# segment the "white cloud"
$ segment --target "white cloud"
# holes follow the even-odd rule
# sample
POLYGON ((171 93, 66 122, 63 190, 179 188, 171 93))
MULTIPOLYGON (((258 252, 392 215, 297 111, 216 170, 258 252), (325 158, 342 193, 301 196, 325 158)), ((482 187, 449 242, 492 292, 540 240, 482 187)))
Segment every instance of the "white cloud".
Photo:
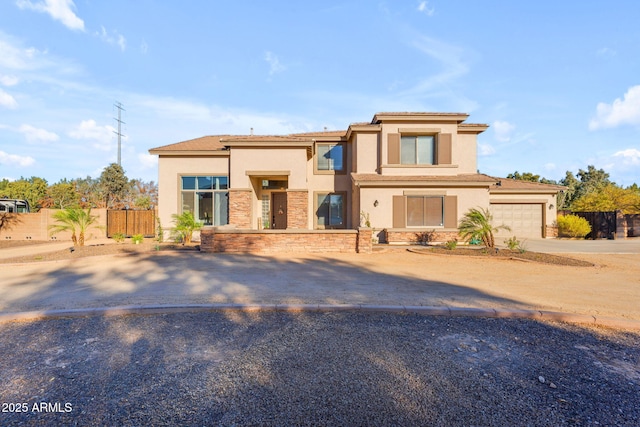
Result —
POLYGON ((466 74, 469 69, 467 64, 463 59, 464 55, 463 50, 456 46, 448 44, 426 36, 419 36, 412 43, 415 48, 441 64, 442 71, 436 74, 423 79, 415 86, 409 90, 404 92, 404 94, 410 96, 434 90, 440 91, 448 86, 455 80, 466 74))
POLYGON ((557 165, 554 163, 548 163, 544 164, 544 169, 547 171, 554 171, 557 169, 557 165))
POLYGON ((640 166, 640 150, 633 148, 629 148, 631 149, 627 149, 620 151, 616 152, 613 156, 614 158, 618 158, 622 161, 623 165, 632 166, 640 166))
POLYGON ((12 86, 16 85, 19 81, 19 79, 15 76, 4 75, 0 75, 0 84, 4 85, 5 86, 12 86))
POLYGON ((615 56, 617 53, 616 51, 612 49, 607 47, 604 47, 597 50, 596 53, 598 56, 609 57, 615 56))
POLYGON ((435 8, 431 7, 429 7, 429 2, 427 1, 421 1, 418 6, 417 10, 420 12, 424 13, 428 16, 433 16, 434 12, 435 12, 435 8))
POLYGON ((502 142, 508 142, 511 140, 513 131, 515 130, 516 126, 506 121, 495 121, 492 126, 496 140, 502 142))
POLYGON ((285 71, 286 67, 280 63, 279 59, 276 55, 269 51, 265 53, 264 59, 270 66, 269 75, 273 75, 277 73, 285 71))
POLYGON ((18 104, 14 97, 1 89, 0 90, 0 107, 4 107, 6 108, 13 109, 17 108, 18 104))
POLYGON ((138 166, 142 169, 150 169, 156 167, 158 163, 158 158, 156 155, 152 155, 147 153, 140 153, 137 155, 138 161, 138 166))
POLYGON ((478 155, 483 156, 488 156, 495 153, 495 149, 491 146, 492 145, 479 143, 478 146, 478 155))
POLYGON ((31 165, 36 161, 32 157, 26 156, 21 156, 13 154, 9 154, 3 151, 0 151, 0 164, 8 166, 13 166, 26 167, 31 165))
POLYGON ((101 26, 101 31, 97 31, 93 33, 105 42, 111 45, 118 45, 123 53, 126 49, 126 38, 115 30, 114 30, 112 35, 106 30, 104 26, 101 26))
POLYGON ((41 60, 41 54, 46 53, 33 48, 25 48, 18 45, 21 44, 0 31, 0 67, 13 70, 28 70, 38 68, 44 61, 41 60))
POLYGON ((30 1, 32 0, 17 0, 16 3, 19 8, 23 9, 27 9, 49 14, 53 19, 59 21, 69 29, 84 31, 84 21, 77 16, 73 10, 75 7, 73 0, 46 0, 35 2, 30 1))
POLYGON ((19 132, 24 134, 28 142, 53 142, 58 140, 59 136, 56 134, 43 129, 36 128, 30 125, 22 124, 18 130, 19 132))
POLYGON ((92 119, 82 121, 77 127, 76 127, 67 134, 74 139, 91 141, 93 147, 102 151, 110 151, 113 145, 111 144, 115 129, 111 126, 107 125, 97 125, 96 121, 92 119))
POLYGON ((589 122, 589 130, 594 130, 617 127, 623 125, 640 125, 640 84, 630 88, 624 95, 623 99, 618 98, 614 100, 612 104, 601 103, 597 104, 596 117, 589 122))

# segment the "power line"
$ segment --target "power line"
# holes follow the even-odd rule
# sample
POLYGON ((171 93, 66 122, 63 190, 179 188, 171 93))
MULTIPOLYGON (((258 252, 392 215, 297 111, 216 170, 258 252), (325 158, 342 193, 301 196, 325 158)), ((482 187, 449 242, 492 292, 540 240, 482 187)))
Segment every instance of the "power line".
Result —
POLYGON ((121 115, 122 111, 127 111, 123 107, 122 103, 117 101, 114 105, 118 110, 118 117, 113 119, 118 123, 118 131, 113 131, 118 137, 117 165, 121 166, 121 139, 123 135, 121 131, 121 125, 126 123, 121 120, 121 115))

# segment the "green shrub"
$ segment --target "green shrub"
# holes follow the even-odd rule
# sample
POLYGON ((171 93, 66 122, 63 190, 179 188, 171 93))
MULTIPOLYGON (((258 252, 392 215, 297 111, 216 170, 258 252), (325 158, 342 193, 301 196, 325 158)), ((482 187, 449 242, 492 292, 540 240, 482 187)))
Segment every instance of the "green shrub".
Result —
POLYGON ((557 218, 558 232, 559 236, 563 237, 582 238, 591 232, 591 226, 587 220, 579 216, 568 214, 570 215, 562 215, 557 218))
POLYGON ((517 240, 516 236, 514 236, 506 240, 504 240, 504 242, 510 250, 516 250, 520 245, 520 241, 517 240))
POLYGON ((143 242, 144 240, 144 236, 141 234, 137 234, 132 236, 132 242, 135 244, 139 244, 143 242))
POLYGON ((114 233, 112 236, 112 237, 117 243, 121 243, 124 242, 126 236, 122 233, 114 233))
POLYGON ((450 250, 454 250, 457 246, 458 242, 457 239, 453 239, 448 241, 444 244, 447 249, 450 250))

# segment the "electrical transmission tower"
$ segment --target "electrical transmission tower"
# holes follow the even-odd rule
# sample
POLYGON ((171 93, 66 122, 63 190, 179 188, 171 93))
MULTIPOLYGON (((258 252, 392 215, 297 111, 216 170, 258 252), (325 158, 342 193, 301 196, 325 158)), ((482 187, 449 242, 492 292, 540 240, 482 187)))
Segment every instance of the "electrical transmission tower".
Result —
POLYGON ((122 111, 127 111, 123 107, 122 103, 117 102, 113 105, 118 109, 118 117, 113 119, 117 121, 118 127, 117 131, 113 131, 118 137, 117 165, 121 166, 121 139, 123 135, 121 131, 121 125, 126 123, 122 121, 121 116, 122 111))

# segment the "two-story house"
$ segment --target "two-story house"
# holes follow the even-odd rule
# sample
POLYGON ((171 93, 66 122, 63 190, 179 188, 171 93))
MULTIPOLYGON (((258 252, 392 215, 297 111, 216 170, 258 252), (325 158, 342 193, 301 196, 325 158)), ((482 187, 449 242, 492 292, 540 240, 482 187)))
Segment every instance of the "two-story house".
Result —
POLYGON ((555 196, 563 187, 495 178, 477 172, 477 136, 487 129, 488 125, 464 123, 469 115, 458 113, 377 113, 370 122, 352 124, 345 130, 275 136, 239 136, 227 135, 209 136, 151 149, 149 153, 159 155, 159 216, 165 227, 171 224, 171 215, 188 210, 207 225, 247 232, 261 230, 266 236, 281 230, 353 230, 367 223, 381 242, 400 243, 415 241, 420 233, 429 232, 441 242, 457 236, 457 225, 464 213, 474 207, 491 208, 496 224, 508 224, 512 229, 509 235, 538 238, 552 236, 556 217, 555 196))

